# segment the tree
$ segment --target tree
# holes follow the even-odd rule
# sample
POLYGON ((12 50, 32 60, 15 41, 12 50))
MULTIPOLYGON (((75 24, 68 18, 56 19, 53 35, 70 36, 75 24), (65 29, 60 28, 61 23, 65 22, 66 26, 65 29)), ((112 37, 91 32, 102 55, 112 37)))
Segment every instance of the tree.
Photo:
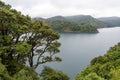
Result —
MULTIPOLYGON (((56 61, 61 61, 61 59, 60 58, 55 56, 55 54, 59 52, 60 43, 57 41, 59 38, 60 37, 59 34, 50 29, 50 27, 39 21, 32 21, 30 17, 28 16, 26 16, 17 11, 13 9, 11 9, 11 6, 7 5, 4 3, 0 1, 0 54, 1 64, 3 71, 6 70, 7 74, 11 77, 15 77, 15 80, 23 79, 24 77, 24 79, 28 80, 27 77, 30 76, 29 79, 34 80, 38 80, 36 79, 37 78, 31 75, 37 74, 35 72, 35 68, 37 68, 39 64, 42 64, 47 62, 56 61), (26 62, 30 63, 29 64, 29 67, 26 67, 26 62), (32 72, 35 74, 27 74, 32 72), (35 59, 38 61, 34 62, 34 60, 35 59), (19 78, 20 76, 19 75, 23 76, 20 78, 19 78)), ((0 74, 1 75, 4 73, 0 74)), ((8 78, 7 80, 9 80, 8 78)))
POLYGON ((41 79, 42 80, 69 80, 69 78, 66 74, 61 71, 55 70, 47 66, 45 66, 40 75, 41 79))
POLYGON ((51 28, 41 22, 37 20, 34 21, 33 20, 30 27, 30 31, 29 33, 31 34, 26 34, 27 39, 27 43, 31 45, 32 45, 32 47, 28 53, 28 60, 30 67, 35 68, 37 68, 38 65, 41 64, 48 62, 55 61, 61 61, 61 59, 60 58, 55 56, 55 54, 59 52, 60 43, 57 41, 59 38, 60 37, 59 34, 50 29, 51 28), (34 61, 35 59, 36 57, 36 62, 34 61))
POLYGON ((13 75, 14 74, 18 71, 24 66, 25 66, 25 62, 26 62, 25 58, 27 57, 27 54, 26 54, 29 49, 30 49, 31 45, 27 44, 25 40, 20 40, 21 35, 25 33, 27 29, 26 28, 28 23, 26 22, 30 20, 24 16, 16 11, 12 9, 1 7, 0 10, 0 23, 1 21, 0 28, 0 56, 2 60, 2 65, 3 63, 6 67, 9 73, 9 74, 13 75), (19 65, 19 69, 18 67, 19 65))

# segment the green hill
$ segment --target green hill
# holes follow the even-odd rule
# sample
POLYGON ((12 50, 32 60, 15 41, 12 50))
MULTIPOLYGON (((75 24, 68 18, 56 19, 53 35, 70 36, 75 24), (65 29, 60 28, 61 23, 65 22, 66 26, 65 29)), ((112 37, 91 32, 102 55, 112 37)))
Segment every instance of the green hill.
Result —
POLYGON ((87 22, 83 23, 82 21, 80 22, 73 21, 67 18, 68 17, 59 16, 55 16, 47 19, 40 18, 36 18, 34 19, 38 19, 47 23, 49 23, 47 24, 51 26, 50 27, 54 30, 58 32, 96 32, 94 33, 98 32, 97 27, 92 24, 96 24, 94 22, 90 23, 87 22))
POLYGON ((103 56, 99 56, 94 58, 94 59, 91 60, 90 65, 89 65, 83 70, 79 73, 77 75, 75 79, 76 80, 120 80, 120 43, 119 43, 113 47, 111 47, 109 51, 103 56))
POLYGON ((93 27, 98 28, 102 28, 111 27, 120 26, 120 17, 107 17, 95 18, 89 15, 77 15, 73 16, 56 16, 45 19, 40 17, 33 18, 39 20, 46 22, 49 22, 49 24, 54 23, 54 20, 56 24, 56 21, 63 21, 63 23, 66 22, 70 22, 74 24, 76 23, 79 24, 88 24, 92 26, 93 27))
POLYGON ((74 22, 81 23, 88 23, 97 28, 101 28, 108 27, 106 26, 108 25, 103 22, 96 19, 89 15, 78 15, 74 16, 70 16, 64 17, 68 20, 70 20, 74 22))

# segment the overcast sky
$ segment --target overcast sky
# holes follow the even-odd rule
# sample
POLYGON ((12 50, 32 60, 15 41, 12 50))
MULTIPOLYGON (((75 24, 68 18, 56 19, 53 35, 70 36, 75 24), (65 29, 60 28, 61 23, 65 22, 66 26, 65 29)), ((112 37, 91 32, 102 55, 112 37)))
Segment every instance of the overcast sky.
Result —
POLYGON ((83 14, 86 15, 90 15, 94 17, 104 17, 115 16, 119 16, 120 18, 120 0, 1 0, 3 1, 8 4, 9 4, 15 9, 16 9, 26 15, 27 14, 31 16, 32 17, 42 17, 46 18, 58 15, 66 16, 75 15, 79 15, 83 14))

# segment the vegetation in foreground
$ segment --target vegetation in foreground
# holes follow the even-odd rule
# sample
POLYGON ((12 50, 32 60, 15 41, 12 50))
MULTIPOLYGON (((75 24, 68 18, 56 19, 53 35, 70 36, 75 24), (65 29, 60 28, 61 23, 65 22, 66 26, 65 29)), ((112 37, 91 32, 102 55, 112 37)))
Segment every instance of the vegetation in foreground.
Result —
POLYGON ((42 80, 69 80, 69 78, 66 74, 61 71, 55 70, 47 66, 45 66, 40 75, 41 79, 42 80))
POLYGON ((119 43, 113 47, 111 47, 109 51, 104 56, 100 56, 96 57, 92 60, 91 59, 90 65, 89 65, 83 70, 79 73, 77 75, 75 79, 76 80, 120 80, 120 43, 119 43))
MULTIPOLYGON (((6 5, 4 2, 0 1, 0 80, 40 80, 39 74, 35 72, 35 69, 39 66, 37 65, 43 64, 49 62, 61 61, 61 58, 56 55, 59 51, 60 43, 57 41, 59 38, 60 37, 58 33, 54 32, 50 27, 43 23, 37 20, 31 20, 31 18, 22 14, 14 9, 12 9, 10 5, 6 5), (27 61, 27 66, 26 64, 27 61)), ((64 75, 58 77, 62 77, 64 76, 66 78, 66 75, 60 73, 58 74, 64 75)), ((47 79, 45 80, 50 80, 48 79, 47 79)))

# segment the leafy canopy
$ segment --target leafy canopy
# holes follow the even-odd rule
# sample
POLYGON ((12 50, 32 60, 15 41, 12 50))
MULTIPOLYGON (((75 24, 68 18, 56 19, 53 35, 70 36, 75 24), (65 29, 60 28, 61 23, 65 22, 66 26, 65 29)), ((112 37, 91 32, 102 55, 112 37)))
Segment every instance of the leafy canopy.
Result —
POLYGON ((38 80, 38 76, 35 70, 38 66, 39 65, 48 62, 61 61, 61 58, 57 57, 56 55, 60 50, 59 51, 60 44, 58 41, 59 37, 60 37, 58 33, 54 32, 49 26, 40 21, 36 20, 31 20, 31 18, 22 14, 14 9, 12 9, 10 5, 6 5, 4 2, 0 1, 0 67, 0 79, 5 80, 38 80), (28 65, 25 64, 28 63, 28 65), (30 74, 31 73, 33 74, 30 74))

